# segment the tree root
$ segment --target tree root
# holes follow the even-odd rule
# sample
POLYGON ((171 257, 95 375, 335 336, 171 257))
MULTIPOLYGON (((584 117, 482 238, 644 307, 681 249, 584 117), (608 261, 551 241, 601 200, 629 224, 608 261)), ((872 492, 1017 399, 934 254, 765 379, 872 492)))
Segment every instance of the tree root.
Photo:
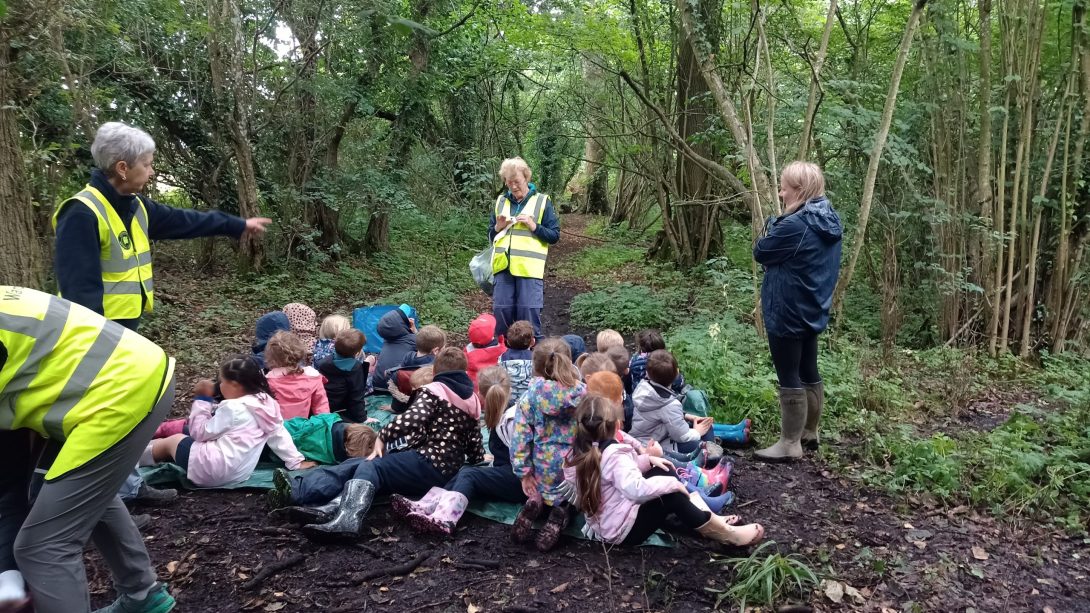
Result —
POLYGON ((285 559, 274 563, 267 565, 252 578, 248 580, 241 585, 242 589, 250 590, 260 586, 268 578, 284 570, 292 567, 304 561, 305 557, 302 553, 297 553, 285 559))

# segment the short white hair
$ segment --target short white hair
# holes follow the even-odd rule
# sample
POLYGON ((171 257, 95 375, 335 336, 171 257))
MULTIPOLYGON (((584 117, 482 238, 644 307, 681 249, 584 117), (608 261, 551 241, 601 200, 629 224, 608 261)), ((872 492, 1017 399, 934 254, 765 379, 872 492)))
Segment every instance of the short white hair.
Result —
POLYGON ((118 162, 123 161, 130 165, 134 165, 140 158, 155 152, 155 142, 149 134, 138 128, 119 122, 110 122, 103 124, 97 131, 91 149, 92 156, 97 167, 108 173, 112 173, 114 168, 118 162))
POLYGON ((528 182, 531 178, 532 172, 525 160, 520 157, 505 159, 501 164, 499 172, 500 177, 505 181, 511 177, 517 172, 522 174, 528 182))

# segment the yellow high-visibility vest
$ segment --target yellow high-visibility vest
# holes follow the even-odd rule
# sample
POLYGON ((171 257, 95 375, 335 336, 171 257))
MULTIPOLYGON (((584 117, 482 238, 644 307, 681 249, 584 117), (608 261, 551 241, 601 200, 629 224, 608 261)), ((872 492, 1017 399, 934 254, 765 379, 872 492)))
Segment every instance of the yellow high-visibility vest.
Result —
POLYGON ((57 478, 83 465, 117 443, 151 412, 164 393, 173 374, 174 363, 160 347, 136 333, 75 303, 31 289, 13 286, 0 286, 0 340, 7 352, 7 358, 0 371, 0 430, 30 429, 47 438, 63 442, 60 452, 46 476, 47 480, 57 478))
MULTIPOLYGON (((517 223, 505 230, 497 233, 493 242, 493 254, 492 265, 494 275, 508 268, 512 276, 543 279, 549 245, 532 233, 526 224, 517 223)), ((523 213, 530 215, 540 224, 548 201, 548 195, 537 193, 523 209, 523 213)), ((495 214, 497 218, 501 216, 511 217, 512 203, 504 193, 499 196, 495 205, 495 214)))
MULTIPOLYGON (((120 217, 100 191, 88 184, 84 189, 68 201, 80 201, 93 211, 98 219, 98 223, 103 290, 103 310, 105 318, 113 320, 137 319, 145 312, 152 312, 154 300, 151 250, 148 235, 148 214, 142 199, 137 196, 138 205, 129 228, 125 226, 120 217)), ((65 208, 63 203, 54 213, 52 223, 55 231, 59 214, 65 208)))

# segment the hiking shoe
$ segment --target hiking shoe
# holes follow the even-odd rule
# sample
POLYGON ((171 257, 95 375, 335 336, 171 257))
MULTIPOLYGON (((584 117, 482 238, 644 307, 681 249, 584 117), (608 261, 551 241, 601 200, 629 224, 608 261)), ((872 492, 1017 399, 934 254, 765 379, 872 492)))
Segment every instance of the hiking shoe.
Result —
POLYGON ((160 506, 172 504, 178 499, 178 493, 176 489, 163 488, 161 489, 148 486, 147 483, 142 483, 132 501, 137 504, 152 506, 160 506))
POLYGON ((289 473, 285 469, 279 468, 274 470, 273 477, 273 487, 267 494, 267 502, 271 510, 277 510, 291 505, 293 489, 289 473))
POLYGON ((567 505, 559 505, 552 508, 545 526, 540 530, 535 544, 538 550, 542 552, 547 552, 553 549, 558 542, 561 533, 568 525, 570 518, 570 507, 567 505))
POLYGON ((152 519, 149 514, 141 514, 137 515, 131 515, 133 522, 137 529, 142 531, 150 524, 152 519))
POLYGON ((533 526, 534 521, 539 517, 543 509, 543 502, 540 498, 528 500, 520 511, 516 519, 512 528, 512 538, 515 543, 523 543, 529 540, 533 526))
POLYGON ((167 613, 174 609, 176 603, 164 584, 157 582, 146 597, 140 600, 135 599, 128 595, 122 595, 109 606, 97 610, 93 613, 167 613))

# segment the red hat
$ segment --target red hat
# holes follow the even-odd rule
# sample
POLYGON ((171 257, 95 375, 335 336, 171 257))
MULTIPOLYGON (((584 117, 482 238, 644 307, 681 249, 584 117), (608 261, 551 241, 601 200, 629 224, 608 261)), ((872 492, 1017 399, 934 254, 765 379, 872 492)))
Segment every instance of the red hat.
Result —
POLYGON ((486 346, 494 340, 495 336, 496 320, 493 315, 486 313, 482 313, 469 325, 469 339, 471 343, 480 346, 486 346))

